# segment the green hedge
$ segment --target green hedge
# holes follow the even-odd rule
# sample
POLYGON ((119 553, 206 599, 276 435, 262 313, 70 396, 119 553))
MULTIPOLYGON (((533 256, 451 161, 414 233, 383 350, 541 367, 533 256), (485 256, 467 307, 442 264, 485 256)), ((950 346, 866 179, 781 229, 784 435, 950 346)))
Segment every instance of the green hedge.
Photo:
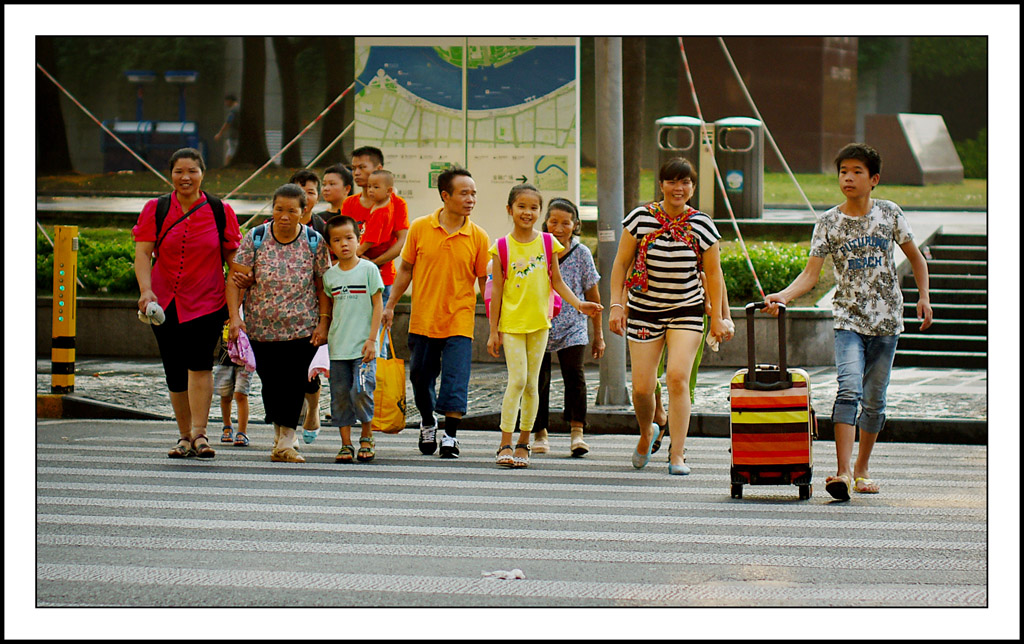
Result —
POLYGON ((987 128, 980 130, 976 138, 953 143, 963 165, 965 178, 978 178, 987 179, 987 128))
MULTIPOLYGON (((806 265, 809 254, 809 248, 796 244, 766 242, 748 244, 748 249, 754 269, 766 294, 781 290, 790 284, 801 272, 806 265)), ((721 264, 725 280, 730 306, 742 306, 749 302, 759 301, 763 299, 758 291, 752 274, 739 244, 731 244, 723 247, 721 255, 721 264)))
MULTIPOLYGON (((130 295, 138 293, 138 287, 134 272, 134 244, 130 241, 91 241, 87 238, 80 236, 78 254, 78 276, 82 283, 78 291, 80 295, 130 295)), ((48 291, 52 289, 53 279, 53 249, 42 235, 37 233, 36 283, 37 289, 48 291)))

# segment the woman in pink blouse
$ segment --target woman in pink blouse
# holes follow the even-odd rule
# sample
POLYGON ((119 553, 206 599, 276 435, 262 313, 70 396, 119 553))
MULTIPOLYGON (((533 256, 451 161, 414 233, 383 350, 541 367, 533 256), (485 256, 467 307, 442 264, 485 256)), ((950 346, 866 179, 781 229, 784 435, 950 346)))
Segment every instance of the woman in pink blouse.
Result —
POLYGON ((224 221, 219 227, 211 201, 221 203, 200 190, 205 166, 199 150, 184 147, 173 154, 169 163, 174 190, 169 196, 169 208, 158 230, 156 218, 159 199, 150 200, 144 207, 132 232, 136 243, 135 270, 140 290, 138 309, 144 313, 151 302, 157 302, 167 317, 161 325, 152 325, 165 369, 165 377, 180 436, 178 443, 167 453, 172 459, 193 456, 212 458, 215 454, 206 437, 206 429, 213 392, 212 366, 214 349, 227 317, 223 264, 233 257, 241 239, 237 218, 229 204, 222 204, 224 221))

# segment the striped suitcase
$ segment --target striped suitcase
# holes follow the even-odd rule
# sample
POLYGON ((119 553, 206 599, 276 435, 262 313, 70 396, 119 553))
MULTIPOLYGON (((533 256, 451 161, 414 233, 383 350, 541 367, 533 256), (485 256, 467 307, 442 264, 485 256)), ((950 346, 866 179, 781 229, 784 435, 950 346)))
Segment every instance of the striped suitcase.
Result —
POLYGON ((748 353, 748 368, 737 371, 730 383, 731 493, 732 498, 742 498, 743 485, 798 485, 800 499, 810 499, 812 492, 813 436, 816 432, 816 420, 810 404, 810 383, 806 370, 788 369, 786 363, 785 306, 779 304, 779 365, 754 364, 754 312, 764 306, 763 301, 746 305, 748 353))

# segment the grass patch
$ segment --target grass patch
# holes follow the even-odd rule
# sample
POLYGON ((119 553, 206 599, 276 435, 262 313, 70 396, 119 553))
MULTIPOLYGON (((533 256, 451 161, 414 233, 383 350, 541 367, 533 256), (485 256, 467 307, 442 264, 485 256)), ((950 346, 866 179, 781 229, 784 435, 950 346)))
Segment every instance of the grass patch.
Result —
MULTIPOLYGON (((965 179, 962 183, 924 186, 887 185, 883 176, 882 183, 876 188, 875 193, 878 197, 893 201, 904 207, 976 208, 987 207, 987 179, 965 179)), ((816 206, 832 206, 842 201, 836 177, 831 174, 795 174, 797 181, 810 202, 816 206)), ((804 201, 792 179, 786 173, 764 173, 764 205, 798 205, 803 208, 804 201)), ((596 168, 582 168, 580 176, 580 196, 582 202, 597 202, 597 177, 596 168)), ((639 191, 641 201, 647 202, 654 198, 654 170, 642 170, 639 191)))

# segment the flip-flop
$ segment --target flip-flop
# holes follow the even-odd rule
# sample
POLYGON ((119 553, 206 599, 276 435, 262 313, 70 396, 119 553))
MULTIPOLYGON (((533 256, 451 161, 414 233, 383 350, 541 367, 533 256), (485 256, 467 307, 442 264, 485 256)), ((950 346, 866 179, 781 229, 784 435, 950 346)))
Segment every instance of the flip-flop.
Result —
POLYGON ((829 477, 826 480, 826 491, 834 498, 841 501, 846 501, 850 500, 850 481, 849 476, 844 474, 839 476, 829 477))
POLYGON ((859 477, 855 479, 853 487, 855 492, 869 494, 876 494, 880 492, 878 484, 869 478, 859 477))

